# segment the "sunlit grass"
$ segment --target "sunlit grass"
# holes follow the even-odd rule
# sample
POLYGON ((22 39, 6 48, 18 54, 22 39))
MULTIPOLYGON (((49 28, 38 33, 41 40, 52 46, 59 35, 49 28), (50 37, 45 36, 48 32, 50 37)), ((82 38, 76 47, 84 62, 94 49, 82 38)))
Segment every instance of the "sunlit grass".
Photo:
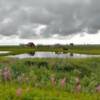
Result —
POLYGON ((0 99, 3 100, 34 100, 32 99, 37 100, 37 99, 40 100, 67 100, 65 99, 70 100, 99 100, 100 98, 100 94, 96 93, 71 93, 65 92, 61 90, 60 91, 56 89, 47 89, 31 87, 29 86, 30 87, 24 86, 22 87, 15 84, 7 84, 3 85, 0 85, 0 99), (19 96, 18 94, 17 96, 16 92, 19 88, 22 90, 19 96))

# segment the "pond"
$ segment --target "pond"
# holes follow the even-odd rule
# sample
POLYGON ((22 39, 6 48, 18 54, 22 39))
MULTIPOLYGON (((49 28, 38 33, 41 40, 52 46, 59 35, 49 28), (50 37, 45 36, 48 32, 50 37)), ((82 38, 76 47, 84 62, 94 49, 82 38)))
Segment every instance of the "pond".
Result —
POLYGON ((100 55, 93 55, 83 54, 71 53, 67 53, 59 52, 61 53, 51 52, 30 52, 30 53, 15 55, 10 55, 9 57, 17 58, 21 59, 26 58, 87 58, 96 57, 100 57, 100 55))

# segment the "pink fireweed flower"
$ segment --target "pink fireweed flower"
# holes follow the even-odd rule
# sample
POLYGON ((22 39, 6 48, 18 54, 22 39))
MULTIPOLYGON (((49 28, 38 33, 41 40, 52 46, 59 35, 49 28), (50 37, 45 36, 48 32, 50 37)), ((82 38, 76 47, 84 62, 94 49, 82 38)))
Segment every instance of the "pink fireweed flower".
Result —
POLYGON ((75 89, 76 92, 80 92, 81 90, 81 84, 76 84, 75 89))
POLYGON ((80 78, 78 77, 74 80, 76 80, 75 90, 76 92, 80 92, 81 90, 80 78))
POLYGON ((56 79, 53 77, 51 77, 51 82, 52 86, 56 85, 56 79))
POLYGON ((11 80, 11 73, 8 67, 5 67, 2 71, 2 77, 4 81, 11 80))
POLYGON ((65 78, 61 79, 60 83, 62 87, 64 87, 66 82, 66 78, 64 77, 65 78))
POLYGON ((100 94, 100 85, 97 85, 96 88, 96 92, 99 92, 100 94))
POLYGON ((22 94, 22 88, 18 88, 16 91, 16 96, 21 96, 22 94))

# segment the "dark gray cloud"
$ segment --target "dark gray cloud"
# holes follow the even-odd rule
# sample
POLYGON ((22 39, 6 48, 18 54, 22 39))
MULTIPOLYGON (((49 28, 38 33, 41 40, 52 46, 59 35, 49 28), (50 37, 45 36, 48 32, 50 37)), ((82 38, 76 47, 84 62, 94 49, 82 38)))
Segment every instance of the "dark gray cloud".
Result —
POLYGON ((54 36, 57 34, 59 35, 57 36, 65 36, 74 34, 81 33, 86 30, 88 34, 89 33, 97 33, 100 28, 100 0, 0 0, 0 34, 6 36, 17 35, 21 38, 47 37, 54 36))

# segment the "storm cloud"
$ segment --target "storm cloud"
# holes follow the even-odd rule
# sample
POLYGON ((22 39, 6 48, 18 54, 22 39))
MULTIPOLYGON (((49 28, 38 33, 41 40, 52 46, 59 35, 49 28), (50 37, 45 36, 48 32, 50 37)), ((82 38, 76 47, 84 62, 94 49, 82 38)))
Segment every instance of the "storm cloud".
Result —
POLYGON ((86 32, 90 34, 96 34, 100 29, 100 0, 0 0, 0 35, 3 36, 10 36, 15 35, 20 37, 21 38, 35 38, 58 37, 72 35, 79 33, 82 34, 82 32, 86 32))

